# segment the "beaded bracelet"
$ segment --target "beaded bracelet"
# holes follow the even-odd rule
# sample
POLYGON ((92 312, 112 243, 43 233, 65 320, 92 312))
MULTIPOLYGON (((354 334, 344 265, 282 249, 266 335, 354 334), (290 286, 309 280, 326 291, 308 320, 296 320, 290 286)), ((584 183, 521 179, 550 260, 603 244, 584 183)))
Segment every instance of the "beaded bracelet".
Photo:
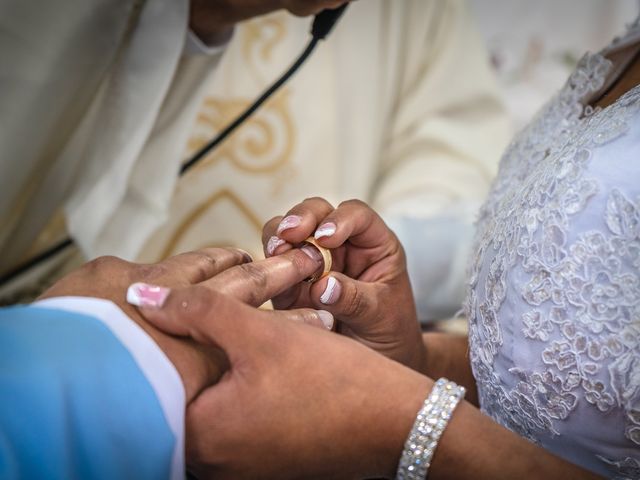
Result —
POLYGON ((454 383, 442 377, 436 383, 417 415, 416 419, 406 441, 396 475, 396 480, 422 480, 426 478, 432 458, 441 436, 449 421, 454 410, 466 392, 465 388, 454 383))

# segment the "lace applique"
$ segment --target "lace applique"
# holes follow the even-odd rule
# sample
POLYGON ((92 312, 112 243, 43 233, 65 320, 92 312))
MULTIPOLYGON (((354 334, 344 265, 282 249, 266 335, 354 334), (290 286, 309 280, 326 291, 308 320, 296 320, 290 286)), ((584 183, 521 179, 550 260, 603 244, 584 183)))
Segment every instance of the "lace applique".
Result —
POLYGON ((599 459, 608 464, 614 467, 614 469, 617 473, 617 476, 612 479, 614 480, 637 480, 640 476, 640 461, 629 456, 622 460, 612 460, 598 455, 599 459))
MULTIPOLYGON (((602 56, 587 54, 563 89, 509 147, 501 162, 499 175, 479 216, 475 255, 470 262, 469 283, 465 312, 469 320, 471 363, 478 386, 483 411, 508 428, 538 444, 542 435, 559 436, 557 421, 566 421, 581 403, 604 413, 620 410, 624 417, 624 432, 620 432, 631 444, 640 445, 640 199, 626 198, 622 191, 614 189, 607 193, 606 209, 601 213, 607 230, 586 231, 577 236, 571 234, 572 221, 585 210, 591 198, 599 194, 599 181, 586 175, 593 149, 613 141, 628 133, 628 118, 640 111, 640 86, 633 89, 605 110, 581 108, 581 99, 601 88, 611 64, 602 56), (515 378, 515 387, 507 388, 494 367, 494 362, 505 340, 500 321, 500 311, 513 285, 520 288, 520 302, 527 308, 512 328, 520 327, 523 338, 540 345, 540 368, 532 369, 509 368, 508 372, 515 378), (515 270, 519 280, 508 281, 515 270)), ((599 458, 622 478, 640 478, 640 462, 636 458, 613 459, 599 458)))

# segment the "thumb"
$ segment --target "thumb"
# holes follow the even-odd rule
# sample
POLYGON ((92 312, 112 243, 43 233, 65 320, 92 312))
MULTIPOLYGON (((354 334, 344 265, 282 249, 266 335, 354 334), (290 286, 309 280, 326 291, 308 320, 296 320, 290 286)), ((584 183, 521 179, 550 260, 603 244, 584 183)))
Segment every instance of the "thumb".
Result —
POLYGON ((251 325, 263 312, 239 302, 227 296, 200 284, 168 291, 163 301, 153 304, 141 304, 140 311, 142 315, 148 322, 166 333, 176 336, 189 337, 201 344, 214 346, 220 348, 226 352, 230 359, 246 342, 252 331, 251 325))
POLYGON ((359 281, 337 272, 331 272, 329 276, 322 279, 312 286, 310 293, 310 297, 313 304, 324 309, 354 329, 371 328, 371 321, 379 316, 379 310, 378 293, 375 284, 359 281))

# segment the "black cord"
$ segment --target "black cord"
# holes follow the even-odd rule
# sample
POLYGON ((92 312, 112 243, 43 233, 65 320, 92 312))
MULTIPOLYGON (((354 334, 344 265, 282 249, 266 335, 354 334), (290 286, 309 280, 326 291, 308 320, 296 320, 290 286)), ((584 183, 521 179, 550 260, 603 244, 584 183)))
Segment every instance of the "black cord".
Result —
POLYGON ((73 240, 68 237, 60 242, 39 254, 31 258, 22 264, 12 269, 0 276, 0 286, 8 283, 19 276, 40 264, 44 262, 73 245, 73 240))
MULTIPOLYGON (((180 167, 179 176, 182 176, 205 157, 208 153, 222 142, 284 84, 289 80, 309 57, 319 42, 327 36, 337 21, 344 12, 348 3, 337 9, 324 11, 316 16, 312 25, 312 37, 305 49, 289 69, 248 108, 213 139, 199 150, 187 161, 180 167)), ((58 243, 0 276, 0 287, 6 284, 40 264, 71 247, 75 243, 68 237, 58 243)))
POLYGON ((205 157, 208 153, 222 142, 239 126, 249 117, 291 77, 300 67, 306 60, 315 48, 318 42, 318 38, 312 38, 303 52, 287 71, 270 87, 248 108, 230 124, 213 139, 192 156, 188 161, 183 164, 180 170, 180 177, 205 157))

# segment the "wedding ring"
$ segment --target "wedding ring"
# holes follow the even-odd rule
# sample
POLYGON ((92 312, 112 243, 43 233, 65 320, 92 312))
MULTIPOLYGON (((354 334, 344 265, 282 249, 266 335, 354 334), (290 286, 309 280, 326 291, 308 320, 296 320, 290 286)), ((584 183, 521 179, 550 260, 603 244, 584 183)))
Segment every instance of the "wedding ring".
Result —
POLYGON ((323 260, 323 269, 321 273, 319 270, 310 277, 305 280, 310 283, 314 283, 329 274, 331 270, 332 264, 332 255, 330 250, 326 248, 319 245, 314 237, 310 237, 304 241, 303 244, 310 245, 317 249, 322 256, 323 260))

